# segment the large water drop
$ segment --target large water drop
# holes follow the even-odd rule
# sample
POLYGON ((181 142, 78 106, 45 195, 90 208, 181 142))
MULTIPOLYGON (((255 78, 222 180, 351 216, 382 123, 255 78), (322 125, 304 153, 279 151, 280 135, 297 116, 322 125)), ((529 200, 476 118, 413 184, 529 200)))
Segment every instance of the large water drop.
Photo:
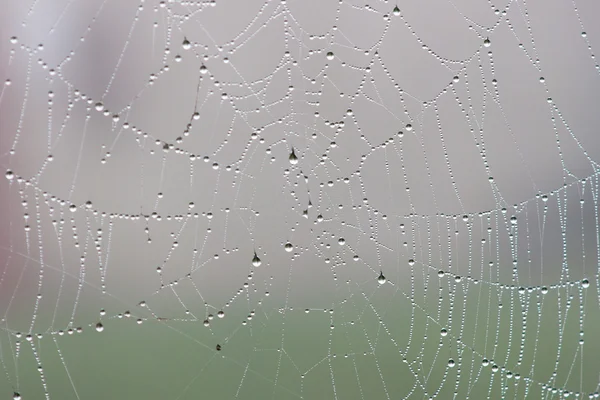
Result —
POLYGON ((289 160, 290 164, 295 165, 298 163, 298 159, 295 153, 293 147, 289 156, 289 160))
POLYGON ((260 259, 257 255, 255 251, 254 254, 254 256, 252 260, 252 265, 255 267, 259 267, 261 264, 262 263, 260 259))

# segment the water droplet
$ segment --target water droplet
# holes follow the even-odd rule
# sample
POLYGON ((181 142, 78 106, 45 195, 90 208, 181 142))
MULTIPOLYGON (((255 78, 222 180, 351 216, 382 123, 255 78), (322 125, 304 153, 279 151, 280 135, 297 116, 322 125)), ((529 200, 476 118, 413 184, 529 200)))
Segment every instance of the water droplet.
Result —
POLYGON ((252 260, 252 265, 255 267, 259 267, 261 264, 262 263, 260 259, 257 255, 255 251, 254 254, 254 256, 252 260))
POLYGON ((222 310, 218 312, 217 315, 219 318, 224 318, 225 314, 224 315, 224 310, 223 312, 222 310))
POLYGON ((455 361, 452 359, 451 358, 448 362, 448 367, 453 368, 455 365, 455 361))
POLYGON ((98 332, 102 332, 104 329, 104 327, 101 322, 98 322, 95 327, 96 331, 98 332))
POLYGON ((339 238, 338 240, 338 244, 342 246, 345 245, 346 242, 344 238, 339 238))
POLYGON ((413 266, 415 262, 413 259, 409 259, 408 262, 409 266, 413 266))
POLYGON ((329 60, 333 60, 334 58, 334 53, 330 51, 330 52, 327 53, 326 58, 329 60))
POLYGON ((384 284, 386 281, 386 279, 381 270, 380 273, 380 274, 377 280, 379 284, 384 284))
POLYGON ((182 43, 182 46, 184 50, 189 50, 191 47, 191 43, 187 40, 189 39, 185 38, 184 39, 182 43))
POLYGON ((206 74, 208 71, 206 66, 205 65, 201 65, 200 69, 200 73, 202 74, 206 74))
POLYGON ((18 38, 15 36, 14 36, 10 38, 10 43, 12 44, 16 44, 18 42, 18 38))
POLYGON ((295 165, 298 163, 298 159, 296 155, 295 154, 293 147, 289 156, 289 160, 290 164, 295 165))
POLYGON ((489 38, 486 38, 483 43, 485 47, 490 47, 491 45, 491 40, 490 42, 489 38))
POLYGON ((396 5, 393 10, 393 14, 396 16, 399 16, 400 14, 400 10, 398 6, 396 5))
POLYGON ((440 332, 441 336, 443 337, 447 336, 447 330, 444 328, 442 328, 440 332))
POLYGON ((100 112, 104 110, 104 106, 103 103, 99 102, 95 104, 95 109, 100 112))
POLYGON ((444 277, 445 273, 443 270, 439 270, 441 271, 438 271, 438 277, 440 277, 440 278, 444 277))
POLYGON ((583 288, 588 288, 590 285, 589 280, 587 279, 583 279, 581 284, 583 288))
POLYGON ((456 83, 460 82, 459 81, 459 76, 454 76, 453 78, 453 82, 456 83))
POLYGON ((548 288, 544 286, 544 287, 541 288, 541 293, 543 294, 547 294, 548 292, 548 288))
POLYGON ((10 180, 14 179, 14 174, 11 170, 7 170, 5 174, 6 179, 10 180))
POLYGON ((405 129, 409 132, 413 130, 413 128, 411 124, 407 124, 405 128, 405 129))
POLYGON ((21 396, 18 392, 14 392, 13 395, 13 400, 21 400, 22 397, 21 396))
POLYGON ((75 204, 71 204, 69 207, 69 209, 71 212, 75 212, 77 210, 77 206, 75 204))
POLYGON ((221 351, 222 348, 220 344, 217 344, 216 346, 216 350, 219 351, 221 351))
POLYGON ((293 246, 290 242, 286 243, 284 247, 287 252, 289 252, 293 251, 293 246))

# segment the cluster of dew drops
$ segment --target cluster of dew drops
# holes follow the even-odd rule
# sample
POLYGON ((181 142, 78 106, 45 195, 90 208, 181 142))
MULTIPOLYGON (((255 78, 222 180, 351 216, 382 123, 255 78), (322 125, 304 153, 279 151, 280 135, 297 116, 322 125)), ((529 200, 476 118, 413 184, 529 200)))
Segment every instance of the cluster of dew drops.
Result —
MULTIPOLYGON (((299 160, 293 147, 292 147, 288 158, 290 165, 297 165, 299 160)), ((262 261, 255 250, 251 262, 254 267, 261 267, 262 261)), ((381 270, 376 280, 379 285, 384 285, 387 281, 387 279, 381 270)), ((181 45, 184 50, 188 50, 192 48, 191 42, 185 37, 181 45)), ((15 180, 15 173, 11 170, 6 170, 5 175, 6 179, 10 181, 15 180)), ((94 329, 98 332, 103 332, 105 328, 102 322, 97 322, 94 329)), ((292 243, 286 242, 284 246, 285 251, 292 252, 294 248, 292 243)), ((588 288, 590 284, 588 279, 584 279, 581 283, 582 288, 588 288)), ((333 60, 335 56, 333 52, 330 51, 326 53, 327 60, 333 60)), ((13 392, 13 400, 21 400, 22 398, 19 392, 13 392)), ((483 42, 483 47, 491 47, 491 42, 488 37, 483 42)), ((394 16, 399 16, 401 12, 397 5, 392 12, 394 16)), ((453 359, 449 359, 447 365, 451 368, 455 367, 456 363, 453 359)), ((207 67, 203 64, 200 68, 200 73, 207 74, 207 67)), ((102 111, 104 107, 101 102, 95 105, 96 110, 102 111)), ((441 336, 446 336, 449 332, 443 327, 440 332, 441 336)), ((76 328, 75 330, 69 329, 68 333, 78 332, 82 333, 82 328, 76 328)), ((209 319, 212 319, 212 313, 208 319, 204 320, 204 326, 209 326, 209 319)), ((339 237, 338 242, 341 246, 345 244, 345 239, 339 237)), ((217 313, 218 318, 223 318, 225 314, 222 310, 217 313)), ((218 343, 215 347, 216 351, 221 351, 222 346, 218 343)), ((487 366, 491 362, 484 358, 483 364, 487 366)), ((600 397, 596 392, 589 397, 597 398, 600 397)), ((412 126, 409 123, 406 127, 408 131, 412 130, 412 126)), ((544 286, 541 293, 547 293, 548 289, 544 286)), ((11 37, 11 43, 16 43, 16 37, 11 37)), ((10 85, 11 81, 7 80, 4 84, 10 85)), ((492 370, 498 370, 498 367, 494 365, 492 370)), ((439 274, 441 278, 444 274, 441 270, 439 274)), ((354 261, 358 260, 358 256, 354 256, 354 261)), ((63 330, 58 332, 60 335, 64 334, 63 330)), ((544 82, 544 78, 540 78, 540 82, 544 82)), ((140 306, 144 306, 145 302, 141 302, 140 306)), ((415 263, 411 259, 408 263, 415 263)), ((129 316, 129 312, 126 312, 125 316, 129 316)), ((141 323, 142 319, 138 319, 138 323, 141 323)), ((323 216, 318 216, 321 221, 323 216)), ((214 6, 214 0, 210 4, 214 6)), ((102 309, 101 315, 105 314, 102 309)), ((582 37, 586 34, 582 32, 582 37)), ((457 81, 458 77, 453 79, 457 81)), ((71 207, 77 207, 72 205, 71 207)))
MULTIPOLYGON (((291 165, 297 165, 299 161, 293 146, 287 159, 291 165)), ((262 262, 255 250, 251 262, 254 267, 260 267, 262 262)), ((181 45, 184 50, 189 50, 192 46, 191 42, 185 37, 181 45)), ((377 282, 382 285, 388 281, 381 270, 377 278, 377 282)), ((10 181, 14 180, 16 174, 11 170, 6 170, 5 177, 10 181)), ((95 330, 98 332, 103 332, 105 328, 101 321, 95 324, 95 330)), ((283 246, 287 252, 293 251, 293 244, 288 242, 283 246)), ((94 105, 97 111, 102 111, 104 107, 102 103, 98 103, 94 105)), ((335 54, 331 51, 326 54, 327 60, 333 60, 335 54)), ((200 68, 201 74, 207 74, 207 69, 204 64, 200 68)), ((400 9, 396 6, 392 13, 397 16, 400 15, 400 9)), ((491 45, 489 38, 486 38, 483 43, 486 48, 491 45)), ((206 327, 212 318, 212 314, 203 322, 206 327)), ((341 245, 345 244, 345 238, 339 238, 337 242, 341 245)), ((220 318, 224 318, 224 311, 219 311, 216 315, 220 318)), ((16 391, 13 398, 18 400, 22 398, 16 391)), ((454 361, 450 360, 448 364, 450 367, 454 367, 454 361)), ((127 310, 123 316, 131 316, 127 310)), ((412 127, 409 123, 407 130, 411 131, 412 127)), ((216 350, 221 351, 221 346, 217 345, 216 350)), ((143 319, 138 319, 138 324, 142 323, 143 319)), ((77 328, 76 331, 81 332, 83 328, 77 328)), ((77 206, 71 205, 71 211, 77 206)), ((358 260, 358 256, 354 256, 354 261, 358 260)), ((104 310, 102 310, 100 315, 104 315, 104 310)), ((322 220, 322 215, 317 218, 322 220)), ((142 306, 146 302, 140 302, 142 306)), ((69 333, 74 332, 70 328, 69 333)), ((63 331, 59 331, 59 334, 63 334, 63 331)), ((14 38, 10 41, 15 42, 14 38)), ((305 217, 307 216, 305 210, 305 217)))

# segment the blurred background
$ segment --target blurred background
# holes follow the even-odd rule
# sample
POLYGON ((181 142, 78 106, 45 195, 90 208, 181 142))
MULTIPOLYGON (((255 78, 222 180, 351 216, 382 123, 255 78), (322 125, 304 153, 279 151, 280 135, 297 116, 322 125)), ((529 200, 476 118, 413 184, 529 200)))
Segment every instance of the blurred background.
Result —
POLYGON ((600 389, 599 186, 600 68, 595 54, 600 38, 600 6, 592 0, 535 2, 419 1, 235 1, 4 0, 0 21, 0 215, 0 398, 15 399, 525 399, 598 398, 600 389))

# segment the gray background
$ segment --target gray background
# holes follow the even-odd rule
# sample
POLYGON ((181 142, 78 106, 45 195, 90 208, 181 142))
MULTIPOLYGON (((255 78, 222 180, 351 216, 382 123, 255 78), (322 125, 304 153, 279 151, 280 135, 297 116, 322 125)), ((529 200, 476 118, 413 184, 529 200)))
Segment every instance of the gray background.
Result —
POLYGON ((26 2, 5 0, 0 18, 0 78, 11 82, 0 89, 0 165, 16 177, 0 181, 0 363, 0 396, 7 399, 16 391, 25 399, 221 399, 559 398, 564 392, 585 397, 599 389, 599 264, 598 187, 600 78, 594 53, 600 36, 598 3, 553 0, 548 2, 409 1, 398 4, 402 15, 393 15, 394 3, 343 1, 225 1, 201 3, 75 0, 26 2), (254 250, 263 262, 258 268, 251 265, 254 250), (300 162, 288 162, 292 146, 300 162), (378 285, 380 270, 388 280, 378 285), (94 108, 100 101, 108 114, 94 108), (186 37, 193 48, 182 48, 186 37))

